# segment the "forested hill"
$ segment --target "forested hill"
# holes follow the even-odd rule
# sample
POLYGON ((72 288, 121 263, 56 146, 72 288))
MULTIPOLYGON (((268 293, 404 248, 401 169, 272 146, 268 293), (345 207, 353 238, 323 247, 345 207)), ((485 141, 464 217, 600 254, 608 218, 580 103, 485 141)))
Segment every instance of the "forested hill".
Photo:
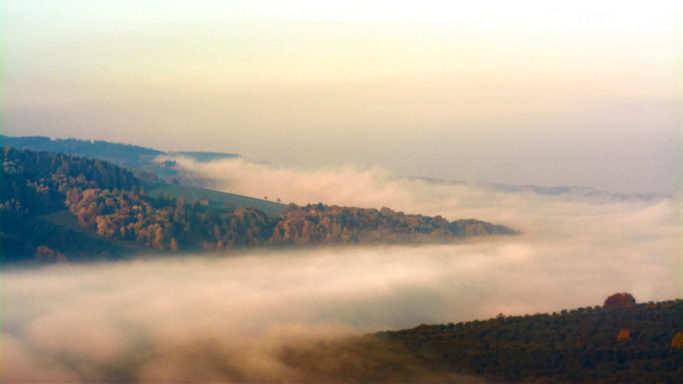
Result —
POLYGON ((282 359, 289 368, 305 373, 319 382, 461 382, 522 383, 683 383, 683 300, 678 299, 664 302, 615 306, 608 305, 565 310, 556 313, 519 316, 500 316, 488 320, 438 325, 422 325, 411 329, 387 332, 287 349, 282 352, 282 359))
POLYGON ((320 204, 303 206, 289 205, 278 215, 268 214, 259 208, 245 207, 237 208, 229 202, 218 207, 206 199, 191 201, 181 198, 147 195, 143 184, 131 171, 104 161, 47 152, 37 152, 6 147, 1 152, 2 168, 0 172, 0 211, 2 215, 1 244, 3 261, 14 261, 26 259, 59 260, 76 258, 115 257, 147 249, 175 252, 188 251, 210 251, 249 246, 298 246, 340 244, 385 244, 427 242, 450 242, 462 237, 516 233, 509 228, 475 220, 459 220, 450 222, 438 216, 409 215, 386 208, 381 210, 331 206, 320 204))
POLYGON ((106 161, 129 168, 150 171, 154 170, 152 165, 155 157, 165 154, 162 151, 133 145, 115 143, 111 143, 103 141, 94 141, 74 139, 57 139, 53 140, 48 137, 37 136, 27 137, 12 137, 0 135, 0 145, 13 147, 19 149, 25 149, 37 151, 45 151, 87 157, 106 161))
POLYGON ((621 383, 683 383, 683 300, 657 303, 641 304, 624 307, 601 306, 580 308, 557 313, 507 317, 503 316, 487 320, 445 325, 424 325, 408 330, 382 333, 380 336, 399 343, 411 351, 425 364, 439 370, 469 373, 508 382, 598 382, 621 383))
POLYGON ((128 144, 114 143, 98 140, 83 140, 71 138, 67 139, 53 139, 41 136, 15 137, 0 135, 0 146, 8 146, 20 149, 25 149, 37 151, 46 151, 104 160, 125 167, 146 172, 152 172, 165 179, 181 177, 180 173, 173 167, 173 161, 161 162, 154 161, 159 155, 181 155, 192 158, 201 162, 227 158, 235 158, 239 155, 228 153, 206 152, 165 152, 154 149, 128 144))

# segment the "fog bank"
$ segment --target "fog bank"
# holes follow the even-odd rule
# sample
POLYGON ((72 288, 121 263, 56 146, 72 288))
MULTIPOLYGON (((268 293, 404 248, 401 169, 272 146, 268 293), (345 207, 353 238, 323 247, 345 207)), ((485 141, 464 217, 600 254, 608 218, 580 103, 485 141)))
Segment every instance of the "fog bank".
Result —
POLYGON ((572 191, 556 195, 535 193, 527 190, 506 191, 490 187, 399 178, 381 170, 340 169, 304 171, 238 161, 213 162, 200 169, 198 164, 182 163, 191 170, 214 178, 224 190, 303 203, 314 202, 372 207, 386 206, 412 213, 441 214, 450 219, 473 217, 523 230, 523 235, 467 241, 453 245, 350 247, 277 250, 260 249, 216 255, 141 259, 120 262, 7 269, 2 274, 2 381, 160 381, 304 381, 313 379, 283 361, 281 353, 283 347, 308 345, 315 341, 388 329, 412 327, 422 323, 445 323, 492 317, 500 313, 515 315, 598 305, 612 292, 630 291, 639 302, 681 297, 681 248, 680 202, 669 198, 629 198, 572 191))

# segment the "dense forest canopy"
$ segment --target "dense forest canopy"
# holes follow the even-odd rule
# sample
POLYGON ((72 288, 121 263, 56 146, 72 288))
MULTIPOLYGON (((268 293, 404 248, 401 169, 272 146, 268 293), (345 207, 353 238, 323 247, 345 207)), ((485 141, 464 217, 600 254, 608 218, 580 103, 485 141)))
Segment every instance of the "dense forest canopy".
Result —
POLYGON ((483 378, 488 382, 573 383, 683 383, 683 299, 656 303, 652 302, 623 307, 605 306, 585 307, 552 313, 520 316, 499 316, 490 319, 437 325, 423 325, 407 330, 381 332, 354 339, 320 343, 313 346, 286 349, 282 354, 283 360, 290 365, 322 381, 336 380, 340 377, 347 379, 339 381, 382 382, 388 378, 392 381, 409 382, 447 382, 452 379, 463 383, 462 377, 483 378), (335 357, 335 366, 316 364, 322 356, 335 357))
MULTIPOLYGON (((193 201, 161 195, 149 197, 144 188, 146 184, 131 171, 104 161, 48 152, 38 152, 4 147, 2 151, 0 206, 6 224, 2 227, 4 257, 23 258, 31 254, 59 255, 60 260, 76 251, 85 257, 82 249, 74 250, 63 237, 57 240, 59 230, 51 227, 52 236, 40 236, 46 229, 45 215, 67 210, 82 229, 95 233, 99 239, 134 243, 161 251, 211 251, 248 246, 265 246, 347 244, 388 244, 426 242, 449 242, 461 237, 516 233, 509 228, 471 219, 450 222, 444 218, 405 214, 388 208, 376 209, 330 206, 321 203, 298 206, 291 204, 278 215, 270 215, 258 208, 248 207, 237 208, 229 202, 220 207, 212 206, 207 199, 193 201)), ((109 256, 116 252, 106 249, 94 252, 109 256)), ((118 243, 104 242, 109 245, 118 243)))

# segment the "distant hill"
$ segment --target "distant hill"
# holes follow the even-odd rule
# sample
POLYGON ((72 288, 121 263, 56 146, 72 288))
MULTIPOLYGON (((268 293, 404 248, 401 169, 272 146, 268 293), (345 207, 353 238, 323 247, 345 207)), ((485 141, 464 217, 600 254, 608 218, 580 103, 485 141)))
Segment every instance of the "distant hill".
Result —
POLYGON ((156 158, 161 155, 182 155, 201 162, 205 162, 218 159, 240 157, 236 154, 212 152, 165 152, 154 149, 133 145, 96 140, 95 141, 70 138, 66 139, 52 139, 48 137, 37 136, 25 137, 13 137, 0 135, 0 146, 9 146, 20 149, 27 149, 37 151, 46 151, 86 157, 103 160, 125 167, 146 172, 151 172, 168 181, 175 177, 180 177, 180 173, 173 168, 174 162, 155 162, 156 158))
MULTIPOLYGON (((0 135, 0 146, 11 146, 19 149, 40 150, 87 157, 108 161, 118 165, 140 171, 153 173, 166 182, 171 183, 175 181, 181 184, 197 186, 201 188, 211 187, 204 180, 194 177, 187 172, 179 171, 174 160, 156 161, 157 157, 162 155, 173 156, 184 156, 199 162, 206 162, 223 159, 232 159, 242 157, 233 153, 190 151, 184 151, 166 152, 150 148, 127 144, 115 143, 98 140, 93 141, 70 138, 66 139, 52 139, 48 137, 38 136, 14 137, 0 135)), ((571 195, 592 198, 619 199, 657 199, 665 196, 649 193, 629 194, 605 192, 588 187, 576 186, 557 186, 515 185, 499 183, 474 183, 483 187, 505 192, 528 192, 540 195, 571 195)), ((468 182, 426 177, 408 177, 409 179, 420 180, 433 184, 457 185, 472 184, 468 182)))
POLYGON ((433 382, 550 383, 683 383, 683 300, 664 301, 623 307, 588 307, 554 313, 519 316, 499 316, 491 319, 470 321, 456 324, 423 325, 407 330, 381 332, 369 335, 289 348, 283 351, 280 358, 285 365, 296 372, 302 372, 320 382, 433 382))
POLYGON ((197 152, 189 151, 191 152, 184 151, 186 152, 169 152, 169 154, 185 156, 193 159, 200 162, 207 162, 215 160, 235 158, 241 157, 237 154, 214 152, 197 152))
POLYGON ((29 137, 12 137, 0 135, 0 146, 9 146, 20 149, 27 149, 37 151, 46 151, 80 156, 109 161, 109 162, 129 168, 147 171, 153 171, 158 170, 153 165, 154 158, 165 153, 157 150, 128 144, 112 143, 104 141, 96 141, 73 139, 74 138, 53 140, 48 137, 37 136, 29 137))
POLYGON ((569 195, 590 198, 599 198, 611 200, 616 199, 620 200, 639 199, 649 200, 662 198, 668 196, 664 195, 651 193, 621 193, 607 192, 589 187, 577 186, 549 186, 527 185, 516 185, 500 183, 488 183, 484 182, 474 183, 463 181, 424 177, 408 177, 412 180, 419 180, 430 184, 447 185, 473 185, 497 191, 508 192, 527 192, 539 195, 556 196, 569 195))
POLYGON ((228 248, 263 246, 303 246, 337 244, 382 244, 451 242, 463 237, 512 234, 517 233, 509 228, 471 219, 450 222, 438 216, 409 215, 386 208, 381 210, 331 206, 321 204, 301 206, 282 204, 188 186, 153 183, 140 179, 135 172, 101 160, 50 152, 22 150, 5 146, 0 152, 0 212, 2 219, 0 230, 0 244, 3 261, 35 260, 40 261, 119 257, 145 249, 174 252, 191 251, 216 251, 228 248))

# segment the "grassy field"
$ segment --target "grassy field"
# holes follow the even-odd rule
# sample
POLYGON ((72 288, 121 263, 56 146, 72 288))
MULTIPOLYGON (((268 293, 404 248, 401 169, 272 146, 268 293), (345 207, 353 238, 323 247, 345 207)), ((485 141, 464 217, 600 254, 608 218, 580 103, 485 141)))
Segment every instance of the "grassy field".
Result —
POLYGON ((226 202, 230 202, 234 204, 236 208, 245 207, 252 207, 261 209, 268 214, 279 215, 286 205, 275 202, 229 193, 222 192, 203 188, 183 185, 165 184, 146 192, 149 196, 156 197, 161 194, 178 198, 183 197, 187 202, 191 203, 197 200, 208 199, 210 207, 222 207, 226 202))

